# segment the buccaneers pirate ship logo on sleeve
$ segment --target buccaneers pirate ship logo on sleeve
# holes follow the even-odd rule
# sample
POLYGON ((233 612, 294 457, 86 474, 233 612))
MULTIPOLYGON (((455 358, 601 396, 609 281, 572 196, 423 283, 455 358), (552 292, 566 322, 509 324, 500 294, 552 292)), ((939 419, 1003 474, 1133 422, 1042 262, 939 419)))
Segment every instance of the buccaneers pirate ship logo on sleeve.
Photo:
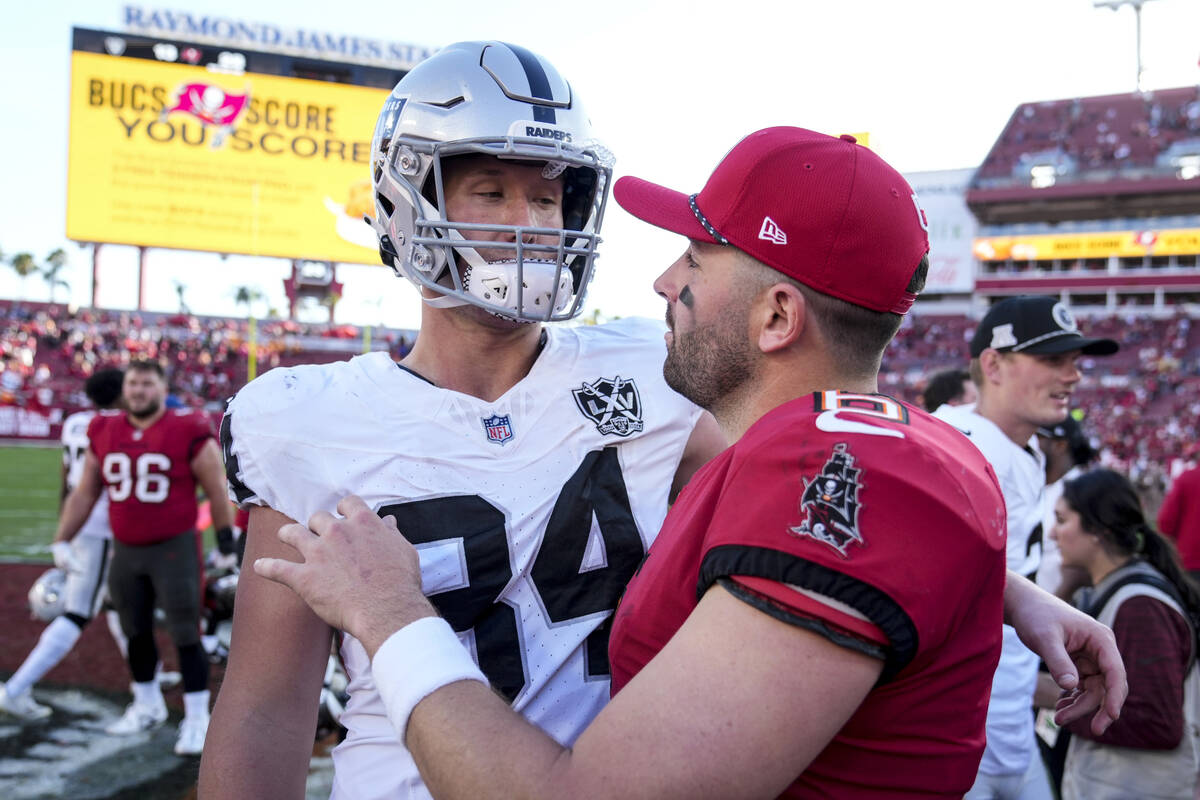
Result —
POLYGON ((860 506, 858 498, 860 469, 854 467, 855 460, 844 443, 839 443, 819 474, 812 479, 804 479, 805 488, 800 501, 800 509, 806 516, 799 526, 789 528, 791 533, 801 537, 810 537, 831 547, 844 557, 848 557, 847 549, 852 544, 862 545, 866 543, 857 528, 857 516, 860 506))

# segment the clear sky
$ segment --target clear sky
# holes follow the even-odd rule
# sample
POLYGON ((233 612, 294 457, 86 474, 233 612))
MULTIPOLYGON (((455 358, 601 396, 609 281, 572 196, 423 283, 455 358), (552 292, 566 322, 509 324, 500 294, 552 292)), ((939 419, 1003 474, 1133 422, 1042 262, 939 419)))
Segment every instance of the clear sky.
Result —
MULTIPOLYGON (((310 3, 293 0, 186 0, 138 5, 437 47, 465 39, 503 39, 548 56, 583 97, 599 136, 617 156, 616 173, 638 175, 681 190, 698 191, 717 160, 744 134, 768 125, 791 124, 831 133, 868 131, 873 148, 903 172, 978 166, 1018 103, 1131 91, 1135 88, 1135 21, 1132 9, 1096 9, 1091 0, 790 0, 610 0, 589 3, 470 0, 310 3)), ((27 250, 40 259, 57 246, 68 251, 72 301, 88 303, 92 253, 65 241, 67 122, 71 26, 120 30, 124 4, 110 0, 8 4, 0 14, 0 99, 9 112, 0 132, 0 247, 6 255, 27 250)), ((286 308, 281 280, 290 267, 283 261, 157 251, 150 254, 146 306, 158 310, 175 310, 177 281, 189 306, 199 313, 236 314, 233 286, 260 286, 275 307, 286 308)), ((652 294, 651 281, 682 249, 682 239, 640 224, 611 202, 603 233, 605 241, 588 305, 609 314, 661 316, 663 304, 652 294)), ((1200 0, 1147 0, 1141 17, 1144 84, 1150 89, 1200 84, 1200 0)), ((419 311, 415 291, 384 268, 339 267, 345 290, 339 321, 416 327, 419 311)), ((107 245, 101 263, 101 305, 128 309, 136 304, 136 250, 107 245)), ((35 276, 22 287, 10 268, 0 268, 0 296, 48 299, 47 287, 35 276)))

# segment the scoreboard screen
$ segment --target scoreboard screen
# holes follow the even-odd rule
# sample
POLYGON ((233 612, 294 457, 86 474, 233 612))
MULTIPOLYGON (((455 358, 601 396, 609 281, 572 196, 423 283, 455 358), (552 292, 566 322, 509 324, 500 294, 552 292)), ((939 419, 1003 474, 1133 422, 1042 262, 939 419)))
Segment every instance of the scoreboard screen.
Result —
POLYGON ((369 150, 376 117, 391 88, 405 73, 401 70, 79 28, 73 30, 66 235, 73 240, 225 253, 369 264, 379 264, 374 235, 361 216, 373 210, 369 178, 369 150))

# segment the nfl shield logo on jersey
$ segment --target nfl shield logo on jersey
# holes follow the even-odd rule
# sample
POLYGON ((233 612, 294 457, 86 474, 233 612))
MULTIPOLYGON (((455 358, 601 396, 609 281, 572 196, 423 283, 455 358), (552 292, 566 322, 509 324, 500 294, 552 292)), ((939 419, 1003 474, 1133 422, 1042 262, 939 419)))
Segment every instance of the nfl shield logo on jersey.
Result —
POLYGON ((503 445, 513 438, 513 432, 509 415, 494 415, 482 420, 488 441, 498 444, 503 445))
POLYGON ((644 430, 639 392, 633 379, 624 380, 617 376, 611 379, 601 378, 590 383, 584 382, 580 388, 572 390, 575 401, 581 412, 594 423, 601 434, 615 434, 622 437, 644 430))

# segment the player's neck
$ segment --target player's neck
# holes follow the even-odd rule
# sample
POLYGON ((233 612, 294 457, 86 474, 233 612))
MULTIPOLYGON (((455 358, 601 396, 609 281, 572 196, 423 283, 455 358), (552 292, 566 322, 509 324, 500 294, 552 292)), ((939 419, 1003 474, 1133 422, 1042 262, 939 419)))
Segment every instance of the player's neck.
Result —
POLYGON ((490 401, 497 399, 528 374, 540 353, 542 329, 540 325, 507 326, 503 324, 489 325, 487 320, 481 322, 470 313, 456 313, 459 309, 428 309, 423 316, 421 329, 411 352, 400 362, 437 386, 490 401))
POLYGON ((851 377, 828 365, 793 357, 776 359, 766 362, 762 371, 733 394, 723 400, 719 409, 711 409, 728 442, 735 442, 760 418, 774 409, 791 401, 817 392, 833 390, 861 394, 873 394, 878 391, 877 376, 851 377))
POLYGON ((126 417, 129 422, 132 426, 141 430, 145 430, 151 426, 164 416, 167 410, 164 404, 152 415, 145 417, 137 417, 127 412, 126 417))
POLYGON ((975 412, 993 423, 1012 441, 1020 447, 1025 447, 1036 431, 1037 426, 1021 418, 1005 408, 996 398, 984 392, 980 397, 976 405, 975 412))

